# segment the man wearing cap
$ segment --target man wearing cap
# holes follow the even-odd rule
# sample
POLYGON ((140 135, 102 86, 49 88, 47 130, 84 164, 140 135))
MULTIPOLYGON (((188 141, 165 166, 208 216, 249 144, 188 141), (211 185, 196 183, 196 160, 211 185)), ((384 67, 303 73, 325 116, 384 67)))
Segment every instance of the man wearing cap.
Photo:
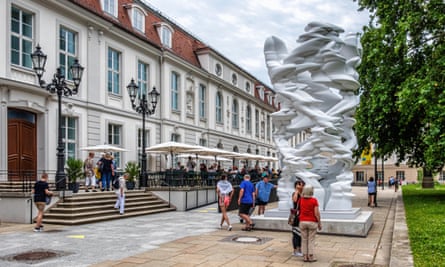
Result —
POLYGON ((258 215, 264 215, 265 210, 265 206, 268 204, 270 195, 272 189, 276 187, 277 186, 270 183, 269 182, 269 176, 267 171, 263 171, 262 176, 263 180, 257 183, 256 186, 256 191, 258 210, 258 215))

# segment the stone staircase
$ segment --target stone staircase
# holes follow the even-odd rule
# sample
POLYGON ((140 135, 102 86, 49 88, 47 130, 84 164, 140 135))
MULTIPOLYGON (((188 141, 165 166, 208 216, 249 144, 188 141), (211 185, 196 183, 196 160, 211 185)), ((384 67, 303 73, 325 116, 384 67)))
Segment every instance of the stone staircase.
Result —
MULTIPOLYGON (((2 181, 4 182, 0 182, 0 193, 31 193, 31 191, 34 185, 35 181, 24 182, 18 181, 2 181)), ((49 188, 54 191, 55 187, 54 183, 49 183, 49 188)))
POLYGON ((55 204, 50 207, 45 213, 43 223, 47 224, 70 225, 77 225, 124 218, 177 210, 165 201, 159 198, 150 192, 139 190, 130 190, 126 192, 125 209, 125 213, 122 215, 119 214, 119 210, 114 209, 117 195, 113 192, 89 192, 91 193, 80 192, 72 196, 61 199, 55 204))

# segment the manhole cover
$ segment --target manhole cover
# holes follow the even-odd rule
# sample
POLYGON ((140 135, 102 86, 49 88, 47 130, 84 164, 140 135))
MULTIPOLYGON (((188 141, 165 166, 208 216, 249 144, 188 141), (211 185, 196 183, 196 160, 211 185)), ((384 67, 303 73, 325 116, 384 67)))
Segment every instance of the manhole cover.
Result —
POLYGON ((10 255, 5 256, 0 258, 0 259, 9 261, 13 261, 24 262, 30 264, 32 264, 45 261, 46 260, 58 257, 60 257, 72 254, 72 253, 60 251, 50 250, 32 250, 30 251, 23 252, 21 253, 17 253, 10 255))
POLYGON ((263 244, 272 239, 273 238, 266 237, 246 236, 232 235, 234 236, 229 236, 221 240, 221 241, 226 242, 233 242, 249 244, 254 244, 258 245, 259 244, 263 244))
POLYGON ((232 239, 232 240, 236 242, 247 243, 253 243, 260 242, 261 240, 260 238, 254 237, 244 237, 240 236, 242 237, 236 237, 232 239))

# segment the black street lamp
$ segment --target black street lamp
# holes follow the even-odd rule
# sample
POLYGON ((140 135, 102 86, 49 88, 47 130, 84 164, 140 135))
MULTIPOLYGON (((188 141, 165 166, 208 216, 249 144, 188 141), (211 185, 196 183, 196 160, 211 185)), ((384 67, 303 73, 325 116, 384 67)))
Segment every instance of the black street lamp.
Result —
POLYGON ((141 170, 139 184, 139 188, 147 186, 147 170, 146 163, 147 155, 145 150, 146 148, 146 142, 145 121, 146 115, 151 115, 155 113, 156 107, 158 102, 159 94, 154 86, 152 90, 148 95, 150 101, 147 100, 147 96, 145 92, 139 92, 139 87, 132 78, 131 81, 127 88, 129 94, 133 109, 138 113, 142 114, 142 145, 141 170), (138 103, 136 103, 136 99, 138 99, 138 103))
POLYGON ((41 50, 41 46, 37 45, 36 50, 31 55, 34 70, 38 78, 40 87, 44 88, 52 94, 57 94, 58 100, 58 136, 57 159, 57 168, 55 180, 56 180, 56 190, 66 190, 66 182, 64 168, 65 163, 64 144, 62 137, 62 123, 63 123, 61 111, 61 105, 62 95, 69 96, 77 94, 79 85, 80 84, 84 68, 79 64, 78 59, 75 59, 73 65, 69 67, 72 78, 73 86, 68 85, 65 79, 65 75, 62 71, 61 67, 57 67, 57 71, 53 76, 52 82, 48 85, 42 78, 44 71, 45 73, 45 68, 47 57, 41 50))

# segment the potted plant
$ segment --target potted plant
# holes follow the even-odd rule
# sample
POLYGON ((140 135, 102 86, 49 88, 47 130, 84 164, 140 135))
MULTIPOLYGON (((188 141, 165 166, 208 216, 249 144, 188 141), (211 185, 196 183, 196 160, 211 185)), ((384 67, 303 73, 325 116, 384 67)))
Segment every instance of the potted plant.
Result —
POLYGON ((126 163, 125 167, 124 172, 129 174, 128 178, 126 182, 127 189, 131 190, 135 188, 135 182, 140 172, 140 167, 138 163, 133 161, 130 161, 126 163))
POLYGON ((79 159, 69 158, 66 162, 66 167, 65 169, 68 180, 69 181, 68 188, 74 192, 72 193, 77 193, 79 189, 79 183, 76 181, 83 176, 83 161, 79 159))

